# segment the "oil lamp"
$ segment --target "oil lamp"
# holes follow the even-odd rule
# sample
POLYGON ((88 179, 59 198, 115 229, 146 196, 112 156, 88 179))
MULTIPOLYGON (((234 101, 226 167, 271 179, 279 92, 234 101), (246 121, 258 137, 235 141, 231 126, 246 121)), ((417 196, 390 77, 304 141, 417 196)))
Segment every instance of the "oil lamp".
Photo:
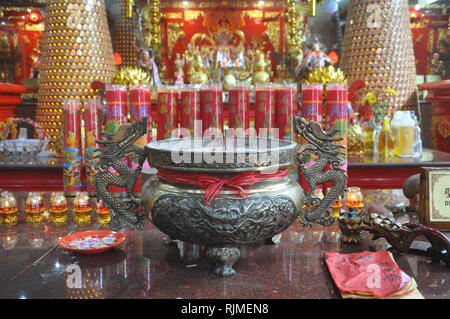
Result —
POLYGON ((363 204, 363 196, 360 188, 358 187, 350 187, 348 188, 347 197, 347 207, 349 208, 353 208, 358 211, 360 211, 364 205, 363 204))
POLYGON ((343 198, 339 197, 339 201, 335 202, 332 207, 332 215, 334 218, 338 218, 340 216, 340 212, 343 205, 342 204, 342 199, 343 198))
POLYGON ((63 192, 53 192, 51 193, 50 202, 50 210, 49 208, 50 216, 49 221, 54 224, 56 224, 56 225, 65 223, 67 220, 67 201, 65 197, 63 192))
POLYGON ((28 223, 35 224, 39 224, 43 222, 45 218, 44 216, 44 212, 45 210, 43 198, 40 192, 30 192, 26 200, 26 207, 25 212, 27 213, 26 222, 28 223))
POLYGON ((111 218, 108 207, 104 206, 102 200, 99 200, 98 204, 97 202, 97 216, 98 214, 97 222, 98 224, 105 225, 109 222, 111 218))
POLYGON ((5 225, 8 226, 12 226, 17 224, 18 219, 17 214, 18 210, 17 206, 17 202, 14 196, 11 192, 5 191, 1 193, 0 198, 0 223, 5 225))
POLYGON ((78 224, 79 225, 85 225, 90 223, 91 221, 91 214, 92 208, 90 207, 89 200, 89 196, 87 192, 77 192, 74 201, 74 222, 78 224))

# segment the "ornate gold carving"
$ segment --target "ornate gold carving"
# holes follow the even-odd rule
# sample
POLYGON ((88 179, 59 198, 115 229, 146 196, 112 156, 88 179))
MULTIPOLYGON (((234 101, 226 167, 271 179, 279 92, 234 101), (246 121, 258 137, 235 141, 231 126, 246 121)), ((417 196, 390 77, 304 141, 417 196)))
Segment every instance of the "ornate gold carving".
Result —
POLYGON ((44 31, 44 28, 45 26, 43 22, 36 24, 25 24, 24 29, 24 30, 29 31, 44 31))
POLYGON ((189 10, 184 12, 184 17, 186 21, 192 20, 196 20, 199 17, 204 15, 202 11, 193 10, 189 10))
POLYGON ((280 16, 280 12, 278 11, 268 11, 264 12, 264 17, 267 18, 274 18, 278 16, 279 14, 280 16))
POLYGON ((218 3, 214 2, 200 2, 199 7, 202 8, 213 8, 217 7, 218 3))
POLYGON ((182 19, 182 12, 166 12, 165 14, 165 18, 168 19, 182 19))
POLYGON ((167 22, 167 30, 168 40, 167 40, 169 52, 172 52, 174 46, 180 35, 183 33, 182 29, 182 25, 181 23, 171 22, 167 22))
POLYGON ((250 18, 255 19, 262 19, 262 11, 260 10, 247 10, 243 12, 248 15, 250 18))
POLYGON ((270 41, 274 47, 276 51, 280 50, 280 25, 279 21, 272 21, 270 22, 266 22, 265 25, 267 26, 267 30, 265 32, 267 35, 270 41))

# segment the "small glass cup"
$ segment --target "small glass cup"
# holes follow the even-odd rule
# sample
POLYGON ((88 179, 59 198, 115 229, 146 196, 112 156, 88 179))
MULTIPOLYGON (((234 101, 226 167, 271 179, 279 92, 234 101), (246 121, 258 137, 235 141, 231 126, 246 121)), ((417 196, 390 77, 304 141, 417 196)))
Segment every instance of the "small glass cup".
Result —
POLYGON ((357 209, 355 210, 359 210, 364 206, 363 203, 363 196, 360 188, 358 187, 350 187, 348 188, 347 199, 347 207, 351 207, 357 209))
POLYGON ((53 192, 51 193, 50 202, 50 210, 49 208, 50 216, 49 221, 54 224, 58 225, 60 224, 64 224, 67 220, 67 215, 66 213, 68 209, 67 206, 67 201, 65 197, 63 192, 53 192))
POLYGON ((44 201, 41 193, 39 192, 30 192, 26 200, 26 214, 27 212, 26 222, 32 224, 39 224, 43 222, 45 218, 44 215, 45 208, 44 205, 44 201))
POLYGON ((18 213, 17 202, 14 196, 11 192, 5 191, 1 193, 0 198, 0 224, 2 224, 6 226, 13 226, 17 224, 18 220, 17 211, 18 213))
POLYGON ((74 201, 74 222, 79 225, 86 225, 91 223, 91 214, 92 208, 90 207, 89 200, 89 196, 87 192, 77 192, 74 201))
POLYGON ((98 217, 97 219, 97 223, 103 225, 107 225, 111 219, 111 218, 108 207, 104 206, 102 200, 100 200, 97 204, 97 213, 98 217))

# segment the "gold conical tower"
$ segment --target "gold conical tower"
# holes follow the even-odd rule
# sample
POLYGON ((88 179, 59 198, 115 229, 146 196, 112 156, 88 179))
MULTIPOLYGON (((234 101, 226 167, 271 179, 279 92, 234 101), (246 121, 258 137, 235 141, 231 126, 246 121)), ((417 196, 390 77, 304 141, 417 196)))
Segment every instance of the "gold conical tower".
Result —
POLYGON ((419 114, 417 93, 415 60, 407 0, 352 0, 349 5, 343 47, 341 67, 350 85, 356 80, 364 80, 367 87, 356 92, 358 98, 369 92, 378 94, 386 89, 394 89, 399 96, 392 95, 388 97, 389 106, 405 110, 414 110, 419 114))
POLYGON ((96 92, 91 87, 91 83, 96 80, 106 83, 110 83, 114 76, 116 71, 114 64, 110 33, 108 27, 104 1, 100 0, 48 0, 46 5, 45 24, 42 45, 42 63, 36 115, 36 119, 41 125, 46 133, 51 137, 50 148, 58 151, 57 144, 58 137, 63 125, 62 111, 64 100, 70 98, 93 98, 96 92))

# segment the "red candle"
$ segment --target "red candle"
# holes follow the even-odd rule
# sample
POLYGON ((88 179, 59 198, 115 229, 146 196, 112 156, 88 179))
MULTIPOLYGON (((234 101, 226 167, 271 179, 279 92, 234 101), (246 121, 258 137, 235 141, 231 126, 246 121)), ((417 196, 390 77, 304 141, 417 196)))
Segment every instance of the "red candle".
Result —
POLYGON ((346 153, 342 157, 345 162, 342 168, 345 172, 347 169, 347 140, 348 118, 348 91, 346 85, 332 83, 328 83, 326 89, 326 103, 325 126, 326 131, 337 129, 340 131, 335 135, 337 136, 343 137, 343 141, 335 142, 345 147, 346 148, 339 151, 346 153))
POLYGON ((174 130, 178 128, 178 119, 177 115, 178 101, 178 91, 176 87, 166 86, 158 89, 158 110, 157 133, 157 139, 160 140, 166 139, 170 139, 174 130))
POLYGON ((276 90, 276 99, 277 121, 278 126, 279 130, 279 134, 280 138, 291 140, 295 140, 295 135, 293 127, 293 114, 297 114, 298 107, 297 96, 297 90, 295 84, 288 85, 284 85, 276 90))
POLYGON ((95 165, 98 163, 99 159, 95 157, 94 150, 101 146, 95 142, 99 139, 98 134, 101 129, 100 120, 100 113, 101 103, 99 98, 95 99, 87 99, 85 103, 83 115, 84 124, 85 132, 85 151, 86 185, 86 191, 92 195, 95 191, 93 185, 95 177, 95 165))
POLYGON ((123 124, 127 122, 127 89, 126 85, 107 85, 106 90, 106 105, 105 109, 106 117, 106 131, 110 133, 116 133, 119 127, 123 124))
POLYGON ((250 126, 249 101, 249 90, 248 86, 242 85, 234 86, 229 88, 229 114, 228 127, 233 129, 236 131, 242 131, 243 135, 248 135, 248 130, 250 126))
POLYGON ((80 107, 79 100, 70 99, 65 101, 63 105, 64 129, 64 142, 63 187, 64 191, 67 196, 74 196, 76 192, 81 191, 83 187, 83 184, 81 179, 82 171, 82 161, 81 138, 81 130, 80 107))
POLYGON ((317 122, 321 124, 323 123, 323 84, 304 84, 302 87, 302 105, 301 116, 309 121, 313 121, 317 122))
POLYGON ((130 117, 130 121, 133 122, 139 118, 148 117, 147 138, 147 142, 151 142, 152 138, 152 129, 151 106, 151 92, 150 88, 146 85, 139 85, 137 86, 131 86, 129 91, 130 117))
POLYGON ((186 129, 190 132, 191 136, 201 136, 202 133, 201 128, 201 109, 200 94, 199 87, 190 86, 182 87, 181 94, 181 102, 180 106, 179 111, 180 124, 181 128, 186 129))
POLYGON ((223 134, 224 120, 223 113, 222 90, 222 85, 212 84, 201 88, 200 94, 201 102, 201 107, 202 129, 204 135, 207 136, 223 134), (205 130, 207 132, 205 135, 205 130))
POLYGON ((268 84, 258 85, 257 83, 255 91, 255 126, 256 134, 261 137, 273 135, 269 132, 277 127, 276 118, 275 88, 273 84, 268 84), (268 130, 264 131, 261 130, 268 130))

